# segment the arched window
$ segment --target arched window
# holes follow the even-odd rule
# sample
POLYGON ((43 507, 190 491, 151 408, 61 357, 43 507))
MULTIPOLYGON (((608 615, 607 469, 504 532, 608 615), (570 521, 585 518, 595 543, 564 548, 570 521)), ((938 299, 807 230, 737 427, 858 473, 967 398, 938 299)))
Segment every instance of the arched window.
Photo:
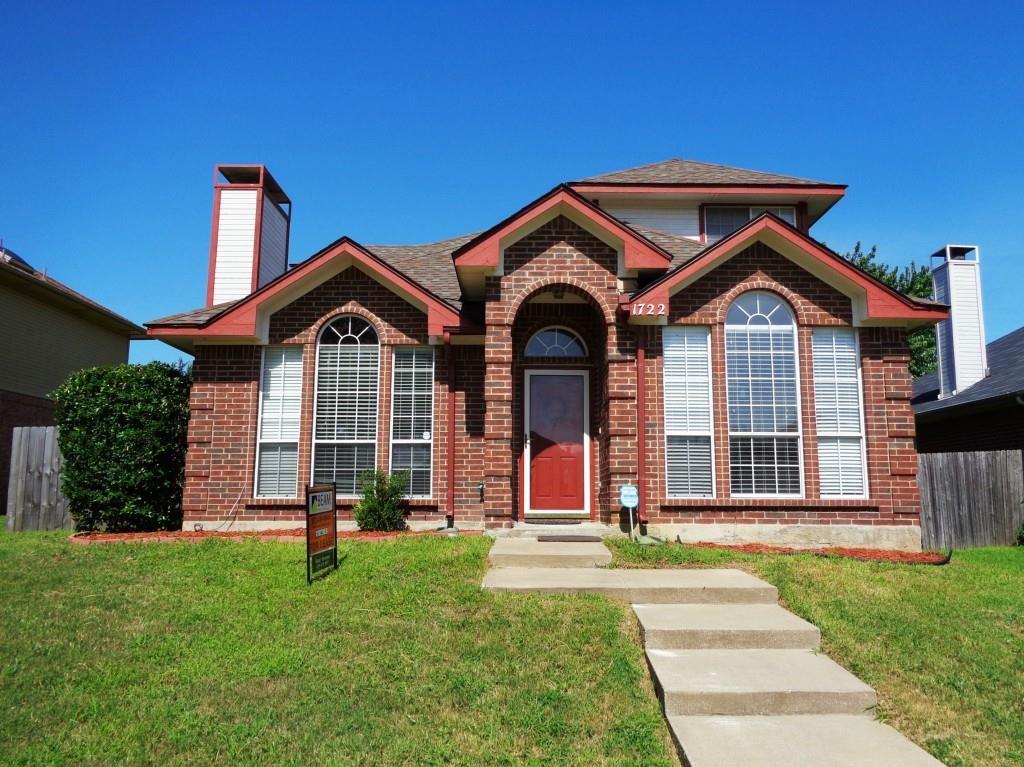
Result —
POLYGON ((367 321, 359 317, 346 315, 331 321, 321 332, 317 345, 317 367, 313 448, 313 483, 336 483, 338 496, 354 496, 359 494, 361 474, 376 467, 377 414, 378 410, 379 344, 377 333, 367 321))
POLYGON ((795 320, 791 311, 781 298, 769 292, 753 291, 740 295, 730 307, 726 319, 726 351, 731 491, 734 495, 780 496, 799 496, 801 491, 800 423, 795 320))
POLYGON ((559 326, 552 326, 543 329, 534 334, 527 343, 525 353, 526 357, 587 357, 587 349, 581 338, 574 332, 567 328, 559 326))

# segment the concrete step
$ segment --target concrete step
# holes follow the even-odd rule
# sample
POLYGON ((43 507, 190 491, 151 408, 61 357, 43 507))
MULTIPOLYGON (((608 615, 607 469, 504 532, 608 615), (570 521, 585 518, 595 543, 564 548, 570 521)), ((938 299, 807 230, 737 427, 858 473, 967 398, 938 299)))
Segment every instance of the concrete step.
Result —
POLYGON ((634 610, 638 619, 645 647, 660 649, 797 649, 814 650, 820 646, 820 632, 816 627, 775 604, 732 605, 720 604, 634 604, 634 610))
POLYGON ((657 690, 668 716, 697 715, 862 714, 876 704, 876 696, 872 689, 827 657, 807 650, 685 650, 647 649, 647 655, 657 690))
POLYGON ((489 570, 483 580, 483 588, 494 591, 561 593, 597 593, 635 603, 776 603, 778 596, 775 587, 743 571, 732 569, 697 570, 693 569, 637 570, 627 569, 502 567, 489 570))
POLYGON ((626 535, 618 526, 588 521, 578 522, 551 523, 531 522, 518 522, 511 528, 491 530, 487 533, 497 539, 506 538, 518 538, 535 539, 541 536, 553 535, 558 536, 575 535, 601 537, 618 537, 626 535))
POLYGON ((573 568, 602 567, 611 563, 612 556, 609 550, 601 542, 545 542, 534 539, 516 538, 496 539, 489 553, 489 562, 494 567, 528 567, 573 568))
POLYGON ((943 767, 941 763, 893 729, 868 717, 845 715, 792 715, 788 716, 669 716, 669 724, 684 763, 692 767, 735 767, 739 765, 757 765, 761 767, 943 767))

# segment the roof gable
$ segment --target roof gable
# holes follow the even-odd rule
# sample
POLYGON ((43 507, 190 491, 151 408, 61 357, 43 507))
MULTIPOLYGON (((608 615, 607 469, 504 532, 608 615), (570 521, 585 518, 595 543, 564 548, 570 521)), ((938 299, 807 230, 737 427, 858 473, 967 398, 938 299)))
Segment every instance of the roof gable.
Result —
POLYGON ((706 249, 696 257, 671 270, 661 278, 632 296, 628 305, 634 322, 660 322, 665 317, 645 311, 648 306, 662 307, 662 315, 666 315, 670 297, 756 242, 762 242, 852 299, 855 324, 902 324, 910 326, 932 323, 948 317, 948 309, 933 302, 918 302, 893 290, 837 254, 770 213, 765 213, 706 249))

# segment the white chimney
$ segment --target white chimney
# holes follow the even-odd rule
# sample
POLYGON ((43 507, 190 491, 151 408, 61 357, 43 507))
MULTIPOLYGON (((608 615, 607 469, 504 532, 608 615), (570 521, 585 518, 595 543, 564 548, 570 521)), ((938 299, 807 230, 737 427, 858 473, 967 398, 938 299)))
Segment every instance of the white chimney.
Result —
POLYGON ((287 271, 290 225, 291 201, 263 165, 220 165, 215 168, 213 218, 207 296, 207 306, 243 298, 287 271))
POLYGON ((947 245, 932 255, 932 275, 935 300, 950 306, 950 317, 937 325, 937 351, 941 399, 964 390, 986 377, 988 372, 980 277, 980 249, 973 245, 947 245))

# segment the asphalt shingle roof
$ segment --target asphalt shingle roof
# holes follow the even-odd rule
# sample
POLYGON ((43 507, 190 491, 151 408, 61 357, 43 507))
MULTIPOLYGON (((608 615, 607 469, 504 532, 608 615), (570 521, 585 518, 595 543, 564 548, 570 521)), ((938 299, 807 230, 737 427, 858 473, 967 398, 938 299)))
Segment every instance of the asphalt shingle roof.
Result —
POLYGON ((676 158, 585 178, 573 183, 648 184, 714 184, 843 186, 814 180, 676 158))
POLYGON ((1024 392, 1024 326, 986 345, 990 374, 979 382, 951 397, 939 400, 940 385, 937 371, 916 379, 913 383, 913 408, 916 414, 929 413, 970 404, 977 404, 987 400, 1010 396, 1024 392))

